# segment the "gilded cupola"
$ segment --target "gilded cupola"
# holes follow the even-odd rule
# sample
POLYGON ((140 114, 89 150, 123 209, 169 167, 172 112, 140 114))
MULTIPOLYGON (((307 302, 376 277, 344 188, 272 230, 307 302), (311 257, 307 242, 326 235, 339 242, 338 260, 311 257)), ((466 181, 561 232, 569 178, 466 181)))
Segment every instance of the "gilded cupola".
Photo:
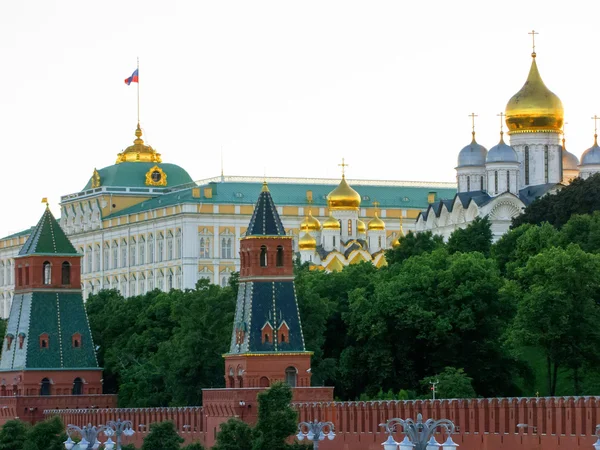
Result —
POLYGON ((357 191, 350 187, 345 178, 343 173, 341 183, 327 196, 328 206, 329 210, 358 210, 361 203, 361 198, 357 191))
POLYGON ((532 55, 532 62, 528 77, 524 85, 509 101, 506 107, 506 122, 510 134, 533 132, 560 133, 562 129, 564 118, 564 111, 562 103, 558 96, 548 89, 541 78, 536 61, 535 51, 532 55))
POLYGON ((309 213, 301 224, 300 226, 300 230, 304 232, 319 232, 321 229, 321 224, 318 219, 314 218, 311 211, 309 211, 309 213))
POLYGON ((361 220, 359 220, 361 219, 357 220, 357 230, 358 234, 362 234, 366 233, 367 228, 365 223, 361 220))
POLYGON ((375 213, 375 217, 369 221, 368 226, 368 230, 371 231, 380 231, 385 230, 385 224, 383 220, 379 218, 377 213, 375 213))
POLYGON ((161 163, 162 161, 160 153, 157 153, 151 146, 145 145, 142 137, 142 132, 139 122, 135 133, 136 138, 133 145, 128 147, 117 155, 116 165, 125 162, 150 162, 161 163))
POLYGON ((300 238, 298 243, 299 249, 300 250, 315 250, 316 248, 316 241, 314 237, 313 237, 308 233, 304 233, 304 235, 300 238))
POLYGON ((328 229, 339 230, 341 227, 339 221, 333 217, 331 213, 327 220, 323 223, 323 230, 328 229))

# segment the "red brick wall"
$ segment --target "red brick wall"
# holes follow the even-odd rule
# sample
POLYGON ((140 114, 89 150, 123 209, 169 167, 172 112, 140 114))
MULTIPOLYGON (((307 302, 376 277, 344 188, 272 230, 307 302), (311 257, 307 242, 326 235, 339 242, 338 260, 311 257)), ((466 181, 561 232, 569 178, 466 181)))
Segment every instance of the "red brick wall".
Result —
POLYGON ((58 256, 39 256, 33 255, 15 259, 15 293, 29 290, 33 288, 56 289, 81 289, 80 275, 81 271, 80 264, 81 256, 62 257, 58 256), (70 282, 67 286, 62 284, 62 263, 66 261, 70 263, 70 282), (47 285, 43 283, 43 264, 47 261, 51 263, 51 284, 47 285), (25 272, 29 272, 27 276, 25 272))
POLYGON ((291 237, 285 237, 248 238, 242 239, 240 243, 240 254, 241 262, 240 279, 249 278, 251 279, 256 278, 287 276, 293 277, 293 256, 292 241, 291 237), (267 267, 260 267, 260 261, 261 247, 266 245, 267 255, 267 267), (277 246, 283 247, 283 266, 277 268, 277 246))

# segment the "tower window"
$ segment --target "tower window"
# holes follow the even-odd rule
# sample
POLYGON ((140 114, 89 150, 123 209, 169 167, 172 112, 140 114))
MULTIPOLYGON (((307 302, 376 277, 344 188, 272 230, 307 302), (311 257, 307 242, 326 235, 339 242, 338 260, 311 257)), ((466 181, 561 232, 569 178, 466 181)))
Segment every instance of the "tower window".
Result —
POLYGON ((381 248, 382 246, 382 238, 380 235, 378 238, 378 247, 381 248))
POLYGON ((286 342, 286 338, 285 334, 281 334, 281 342, 284 343, 286 342))
POLYGON ((62 263, 62 284, 65 285, 69 285, 70 283, 70 269, 71 267, 69 262, 66 261, 62 263))
POLYGON ((511 172, 507 171, 506 176, 507 176, 506 181, 507 187, 507 191, 510 192, 510 173, 511 172))
POLYGON ((352 221, 350 218, 348 221, 348 235, 351 236, 353 232, 352 221))
POLYGON ((494 181, 495 185, 495 189, 494 191, 497 195, 498 191, 498 173, 496 170, 494 173, 494 177, 495 179, 494 181))
POLYGON ((484 178, 482 175, 480 178, 480 190, 483 191, 484 182, 484 178))
POLYGON ((524 161, 525 181, 525 185, 529 185, 529 179, 530 181, 529 172, 529 161, 530 155, 528 146, 525 146, 524 161))
POLYGON ((549 183, 549 150, 548 145, 545 145, 544 152, 544 163, 545 183, 549 183))
POLYGON ((40 395, 43 396, 49 396, 51 393, 51 383, 49 379, 47 378, 43 378, 40 385, 40 395))
POLYGON ((280 244, 277 248, 276 261, 276 266, 279 267, 283 267, 284 263, 284 255, 283 248, 280 244))
POLYGON ((51 284, 51 263, 47 261, 46 260, 43 264, 43 281, 45 285, 47 285, 51 284))
POLYGON ((39 340, 40 348, 44 349, 49 348, 49 335, 46 333, 44 333, 40 335, 39 340))
POLYGON ((263 267, 267 267, 267 249, 265 245, 262 245, 261 247, 260 260, 260 266, 263 267))
POLYGON ((470 192, 470 176, 467 176, 467 192, 470 192))
POLYGON ((291 387, 296 387, 297 371, 295 367, 290 367, 285 368, 285 379, 287 384, 291 387))
POLYGON ((83 382, 81 378, 77 377, 74 381, 73 384, 72 395, 82 395, 83 393, 83 382))
POLYGON ((335 248, 336 244, 336 238, 337 237, 333 236, 333 245, 335 248))

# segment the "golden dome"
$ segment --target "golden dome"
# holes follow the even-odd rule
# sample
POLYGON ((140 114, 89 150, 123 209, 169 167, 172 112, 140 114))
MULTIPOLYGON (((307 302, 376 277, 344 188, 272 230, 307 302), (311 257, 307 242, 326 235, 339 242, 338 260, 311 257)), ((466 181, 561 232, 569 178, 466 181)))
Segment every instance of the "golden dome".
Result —
POLYGON ((356 210, 360 207, 361 199, 360 195, 352 188, 348 184, 345 179, 345 175, 342 175, 342 179, 339 185, 332 191, 331 191, 327 197, 328 203, 329 210, 356 210))
POLYGON ((316 249, 316 241, 309 233, 305 233, 299 240, 299 250, 312 250, 316 249))
POLYGON ((396 248, 400 245, 399 240, 399 236, 397 236, 397 237, 393 239, 391 244, 392 246, 392 248, 396 248))
POLYGON ((300 230, 306 232, 317 232, 321 230, 321 224, 318 219, 317 219, 312 216, 312 212, 309 211, 309 213, 301 224, 300 226, 300 230))
POLYGON ((375 213, 375 217, 369 221, 368 226, 368 230, 371 231, 380 231, 385 230, 385 225, 384 221, 379 218, 377 213, 375 213))
POLYGON ((506 107, 506 123, 509 130, 509 134, 515 133, 536 132, 549 132, 560 133, 563 125, 564 117, 564 110, 561 100, 552 92, 546 87, 539 73, 536 62, 535 53, 532 54, 533 59, 527 80, 519 92, 516 93, 509 101, 506 107))
POLYGON ((333 217, 330 212, 330 215, 328 219, 323 223, 323 229, 341 229, 340 224, 338 220, 333 217))
POLYGON ((361 234, 366 233, 367 228, 365 223, 361 220, 359 220, 361 219, 357 220, 357 230, 359 234, 361 234))
POLYGON ((162 162, 161 155, 154 150, 151 146, 145 145, 143 140, 141 139, 142 131, 138 122, 137 127, 135 132, 136 138, 134 141, 134 145, 130 146, 117 155, 116 165, 123 162, 153 162, 160 163, 162 162))

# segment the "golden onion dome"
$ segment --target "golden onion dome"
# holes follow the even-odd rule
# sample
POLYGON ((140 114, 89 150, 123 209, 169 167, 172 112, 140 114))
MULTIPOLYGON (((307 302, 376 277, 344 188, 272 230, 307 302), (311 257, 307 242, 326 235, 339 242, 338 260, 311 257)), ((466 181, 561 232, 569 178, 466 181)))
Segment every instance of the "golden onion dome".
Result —
POLYGON ((398 236, 393 239, 391 244, 392 246, 392 248, 396 248, 400 245, 399 240, 399 236, 398 236))
POLYGON ((359 220, 361 219, 357 220, 357 230, 359 234, 363 234, 366 233, 367 228, 365 223, 361 220, 359 220))
POLYGON ((380 231, 385 230, 385 225, 384 221, 379 218, 377 213, 375 213, 375 217, 369 221, 368 226, 368 230, 371 231, 380 231))
POLYGON ((339 185, 332 191, 331 191, 327 197, 328 203, 329 210, 358 210, 361 202, 361 198, 357 191, 350 187, 345 178, 345 175, 342 175, 342 179, 339 185))
POLYGON ((301 231, 310 232, 317 232, 321 230, 321 224, 318 219, 314 218, 311 211, 310 210, 308 216, 306 216, 300 227, 301 231))
POLYGON ((562 103, 558 96, 549 90, 542 80, 536 64, 536 54, 532 53, 533 60, 527 80, 519 92, 512 97, 507 104, 505 112, 509 134, 531 132, 548 132, 561 133, 564 119, 564 111, 562 103))
POLYGON ((339 221, 333 217, 331 213, 328 219, 323 223, 323 229, 332 229, 336 230, 341 228, 340 225, 339 221))
POLYGON ((314 237, 313 237, 308 233, 304 233, 304 234, 299 240, 299 250, 315 250, 316 248, 316 241, 314 237))
POLYGON ((152 162, 161 163, 162 161, 160 153, 157 153, 151 146, 145 145, 143 139, 141 139, 142 131, 138 122, 135 133, 136 139, 133 141, 134 145, 128 147, 117 155, 116 165, 125 162, 152 162))

